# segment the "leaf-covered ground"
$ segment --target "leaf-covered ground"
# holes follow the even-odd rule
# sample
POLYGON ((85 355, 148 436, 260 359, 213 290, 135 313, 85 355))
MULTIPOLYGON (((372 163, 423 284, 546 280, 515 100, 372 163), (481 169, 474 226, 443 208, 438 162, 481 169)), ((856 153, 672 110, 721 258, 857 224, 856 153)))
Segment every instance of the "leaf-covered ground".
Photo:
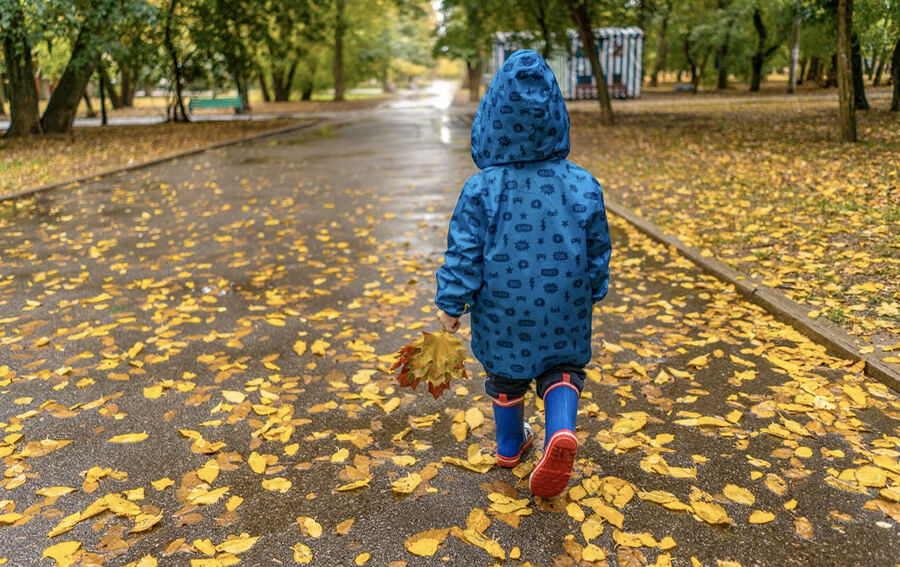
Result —
POLYGON ((650 100, 618 106, 617 125, 607 129, 596 124, 596 111, 573 113, 574 160, 586 163, 603 184, 608 194, 674 234, 809 307, 810 316, 831 320, 860 338, 886 349, 880 354, 890 362, 900 362, 900 114, 888 112, 882 90, 871 94, 875 108, 858 114, 861 144, 843 145, 836 142, 836 101, 822 96, 790 97, 687 97, 650 100))
POLYGON ((0 138, 0 196, 31 187, 67 180, 141 162, 222 141, 248 136, 255 133, 287 126, 298 122, 281 118, 280 120, 220 122, 201 122, 186 124, 163 124, 99 128, 87 127, 74 129, 71 135, 5 140, 0 138))
MULTIPOLYGON (((614 218, 611 296, 596 310, 593 360, 579 416, 580 452, 569 491, 551 501, 531 498, 526 487, 530 461, 511 471, 494 467, 490 400, 482 394, 479 365, 467 362, 473 380, 457 383, 440 399, 399 387, 388 369, 395 350, 437 325, 431 304, 447 219, 462 180, 472 172, 463 121, 420 110, 373 115, 367 120, 216 151, 69 190, 42 194, 0 225, 0 471, 0 565, 62 565, 296 565, 613 566, 894 565, 900 522, 900 403, 896 394, 742 299, 739 294, 614 218)), ((529 394, 529 415, 541 440, 542 409, 529 394)))

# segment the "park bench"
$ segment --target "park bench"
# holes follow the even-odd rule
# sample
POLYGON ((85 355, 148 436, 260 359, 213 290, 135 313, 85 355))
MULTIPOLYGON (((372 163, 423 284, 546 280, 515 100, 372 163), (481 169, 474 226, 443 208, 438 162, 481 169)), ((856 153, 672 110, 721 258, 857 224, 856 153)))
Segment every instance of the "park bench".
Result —
POLYGON ((193 112, 197 108, 234 108, 236 112, 240 112, 242 108, 241 97, 223 98, 196 98, 192 97, 189 102, 188 106, 189 112, 193 112))

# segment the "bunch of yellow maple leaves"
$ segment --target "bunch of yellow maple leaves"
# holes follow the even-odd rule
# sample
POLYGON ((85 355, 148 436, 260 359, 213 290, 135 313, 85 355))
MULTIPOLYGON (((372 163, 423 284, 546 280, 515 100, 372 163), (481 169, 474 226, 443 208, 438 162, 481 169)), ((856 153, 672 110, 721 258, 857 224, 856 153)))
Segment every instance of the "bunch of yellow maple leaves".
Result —
POLYGON ((397 362, 392 366, 391 370, 401 369, 397 379, 401 385, 416 388, 423 380, 427 383, 429 392, 437 399, 448 387, 452 378, 468 378, 464 364, 465 354, 461 341, 445 332, 427 333, 399 350, 397 362))

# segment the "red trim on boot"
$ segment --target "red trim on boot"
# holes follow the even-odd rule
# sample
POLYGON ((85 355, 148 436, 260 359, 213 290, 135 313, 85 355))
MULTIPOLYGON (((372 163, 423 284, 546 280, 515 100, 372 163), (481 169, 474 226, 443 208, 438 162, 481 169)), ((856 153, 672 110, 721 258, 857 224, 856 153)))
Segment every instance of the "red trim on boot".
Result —
POLYGON ((544 398, 546 398, 547 394, 554 389, 558 387, 569 387, 573 389, 580 398, 580 392, 576 386, 567 380, 568 375, 563 373, 563 381, 555 383, 549 387, 544 391, 544 398))
POLYGON ((560 494, 566 487, 570 478, 577 450, 578 442, 574 432, 564 428, 554 433, 549 440, 541 458, 535 467, 529 479, 529 487, 533 495, 548 498, 560 494))
POLYGON ((516 398, 511 399, 505 394, 500 394, 498 398, 491 398, 493 403, 501 407, 512 407, 518 405, 524 401, 524 396, 516 398))
POLYGON ((512 457, 507 457, 497 453, 496 459, 498 466, 506 468, 513 468, 518 465, 523 454, 531 447, 534 436, 530 427, 526 423, 525 428, 525 438, 517 454, 512 457))

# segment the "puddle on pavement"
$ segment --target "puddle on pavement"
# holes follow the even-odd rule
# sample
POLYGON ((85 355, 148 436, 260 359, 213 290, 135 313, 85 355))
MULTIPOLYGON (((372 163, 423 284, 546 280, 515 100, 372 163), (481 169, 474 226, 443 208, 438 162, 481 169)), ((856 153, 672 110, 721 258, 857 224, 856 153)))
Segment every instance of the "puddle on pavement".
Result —
POLYGON ((303 161, 318 161, 332 159, 341 159, 341 160, 352 157, 364 157, 377 155, 377 152, 373 150, 360 150, 355 152, 349 152, 337 154, 333 153, 323 154, 315 154, 303 157, 303 161))
POLYGON ((275 140, 268 143, 269 146, 288 146, 303 145, 318 139, 331 139, 336 137, 336 125, 328 123, 310 131, 305 131, 304 135, 294 138, 275 140))
POLYGON ((441 116, 440 122, 439 135, 441 143, 445 145, 450 145, 452 142, 452 137, 450 125, 450 119, 449 115, 445 114, 441 116))
POLYGON ((251 165, 268 164, 280 161, 269 157, 247 157, 236 161, 235 163, 241 165, 251 165))
POLYGON ((51 220, 55 220, 59 218, 63 215, 63 210, 54 200, 43 194, 39 193, 33 196, 7 200, 0 202, 0 220, 10 221, 20 218, 33 218, 41 217, 51 220))

